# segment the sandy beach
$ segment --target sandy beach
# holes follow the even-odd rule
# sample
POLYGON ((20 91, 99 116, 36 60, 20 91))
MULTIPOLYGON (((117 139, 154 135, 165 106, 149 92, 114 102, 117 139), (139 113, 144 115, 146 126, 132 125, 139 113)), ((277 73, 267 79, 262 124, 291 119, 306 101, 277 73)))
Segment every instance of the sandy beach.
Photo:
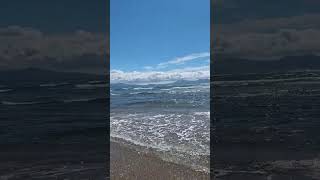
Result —
POLYGON ((195 171, 187 167, 180 165, 172 163, 166 162, 160 159, 149 154, 138 152, 118 143, 112 142, 110 150, 111 163, 110 161, 111 169, 111 179, 114 180, 164 180, 209 180, 209 174, 203 172, 195 171))

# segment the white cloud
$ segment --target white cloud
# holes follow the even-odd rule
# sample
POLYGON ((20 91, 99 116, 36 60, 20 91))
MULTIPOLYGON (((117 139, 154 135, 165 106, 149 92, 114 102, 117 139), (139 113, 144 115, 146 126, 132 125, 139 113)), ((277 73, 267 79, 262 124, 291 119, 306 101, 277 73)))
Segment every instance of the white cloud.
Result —
POLYGON ((174 59, 163 63, 159 63, 156 67, 158 69, 164 68, 169 66, 170 65, 176 65, 180 64, 178 65, 184 64, 191 61, 198 60, 201 58, 205 58, 210 57, 210 53, 208 52, 205 52, 201 53, 195 53, 187 55, 182 57, 178 57, 174 59))
POLYGON ((274 18, 254 20, 247 20, 240 22, 229 24, 215 24, 215 28, 212 32, 214 35, 213 48, 214 54, 226 57, 230 57, 254 59, 273 59, 288 56, 311 54, 320 54, 320 24, 319 22, 320 14, 307 15, 281 18, 274 18))
POLYGON ((151 66, 145 66, 144 69, 148 70, 152 70, 154 68, 151 66))
POLYGON ((16 69, 30 67, 46 68, 48 69, 61 70, 62 67, 64 71, 77 69, 86 72, 89 67, 91 72, 97 69, 102 69, 102 65, 104 65, 103 58, 106 54, 109 55, 106 41, 108 37, 102 33, 93 33, 82 30, 78 30, 74 32, 62 33, 44 33, 37 29, 33 28, 17 26, 11 26, 7 27, 0 27, 0 69, 16 69))
POLYGON ((210 70, 209 66, 201 66, 199 67, 190 67, 177 69, 166 71, 136 71, 126 72, 119 70, 112 70, 110 73, 111 83, 134 83, 132 84, 139 83, 157 83, 169 81, 186 80, 187 80, 210 79, 210 70))
POLYGON ((94 54, 101 55, 105 53, 106 45, 106 38, 104 34, 95 33, 87 32, 83 30, 78 30, 73 33, 57 34, 45 34, 37 29, 25 27, 15 26, 10 26, 8 27, 0 28, 0 58, 7 59, 13 59, 17 57, 22 60, 29 59, 48 57, 52 58, 61 59, 77 56, 85 54, 94 54))

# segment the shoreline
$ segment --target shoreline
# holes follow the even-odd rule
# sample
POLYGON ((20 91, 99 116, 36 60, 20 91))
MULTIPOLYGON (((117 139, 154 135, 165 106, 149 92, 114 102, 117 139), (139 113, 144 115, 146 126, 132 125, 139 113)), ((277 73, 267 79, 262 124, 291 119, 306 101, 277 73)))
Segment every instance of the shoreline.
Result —
POLYGON ((149 153, 139 152, 126 146, 116 142, 110 142, 110 178, 113 180, 136 180, 140 179, 143 180, 147 180, 151 179, 158 180, 164 179, 171 180, 210 180, 210 174, 205 172, 200 171, 196 171, 188 167, 181 165, 165 161, 149 153))
POLYGON ((116 143, 120 145, 125 148, 130 149, 138 153, 142 153, 147 155, 150 156, 155 157, 160 160, 166 162, 183 166, 188 168, 194 171, 198 172, 208 173, 209 175, 210 169, 210 156, 208 155, 200 155, 195 159, 189 157, 191 155, 187 152, 182 152, 176 151, 172 152, 172 151, 168 152, 168 151, 163 149, 159 151, 159 147, 147 145, 144 144, 136 141, 132 141, 124 139, 120 137, 114 136, 111 135, 110 143, 116 143), (181 158, 181 156, 187 156, 190 158, 186 158, 188 157, 181 158), (197 163, 202 162, 201 165, 197 163))

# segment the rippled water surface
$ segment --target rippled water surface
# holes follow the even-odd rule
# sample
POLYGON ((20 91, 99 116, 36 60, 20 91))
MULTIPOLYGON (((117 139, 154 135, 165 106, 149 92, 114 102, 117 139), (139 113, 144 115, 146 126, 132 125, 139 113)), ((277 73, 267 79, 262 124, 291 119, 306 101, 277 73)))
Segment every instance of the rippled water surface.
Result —
POLYGON ((132 143, 141 147, 151 148, 161 157, 167 160, 190 165, 197 168, 204 169, 208 168, 210 143, 210 128, 209 94, 210 86, 208 80, 188 82, 188 81, 167 84, 147 85, 133 85, 117 84, 111 85, 111 137, 121 139, 128 143, 132 143))

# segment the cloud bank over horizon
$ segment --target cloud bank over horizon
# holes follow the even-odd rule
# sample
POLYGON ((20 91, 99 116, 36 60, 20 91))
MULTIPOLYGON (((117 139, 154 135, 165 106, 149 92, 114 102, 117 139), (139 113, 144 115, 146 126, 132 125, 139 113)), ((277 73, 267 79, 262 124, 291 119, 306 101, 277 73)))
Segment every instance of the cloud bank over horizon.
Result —
POLYGON ((288 56, 311 55, 309 54, 320 55, 320 24, 319 22, 320 14, 305 14, 303 15, 284 17, 270 18, 250 20, 244 20, 228 24, 214 24, 215 28, 212 32, 214 38, 214 54, 224 57, 228 57, 245 58, 255 60, 259 60, 278 59, 282 57, 288 56))
POLYGON ((189 80, 210 79, 210 69, 209 65, 210 59, 210 52, 202 52, 200 53, 195 53, 184 55, 186 56, 177 57, 165 62, 159 63, 153 66, 145 66, 144 70, 126 71, 115 69, 111 70, 110 75, 111 83, 131 83, 136 84, 143 83, 141 84, 147 83, 145 84, 169 82, 181 80, 189 80))
POLYGON ((20 69, 32 67, 62 71, 77 71, 91 73, 99 73, 106 72, 106 60, 105 56, 109 54, 107 46, 107 39, 106 34, 100 33, 94 33, 83 30, 76 30, 72 33, 44 33, 38 29, 29 27, 13 26, 0 27, 0 69, 20 69))
POLYGON ((125 83, 140 84, 138 83, 145 84, 159 83, 166 82, 171 82, 181 80, 192 80, 209 79, 210 77, 210 67, 208 66, 200 66, 198 67, 189 67, 176 69, 165 71, 134 71, 126 72, 119 70, 111 70, 110 75, 111 83, 125 83))

